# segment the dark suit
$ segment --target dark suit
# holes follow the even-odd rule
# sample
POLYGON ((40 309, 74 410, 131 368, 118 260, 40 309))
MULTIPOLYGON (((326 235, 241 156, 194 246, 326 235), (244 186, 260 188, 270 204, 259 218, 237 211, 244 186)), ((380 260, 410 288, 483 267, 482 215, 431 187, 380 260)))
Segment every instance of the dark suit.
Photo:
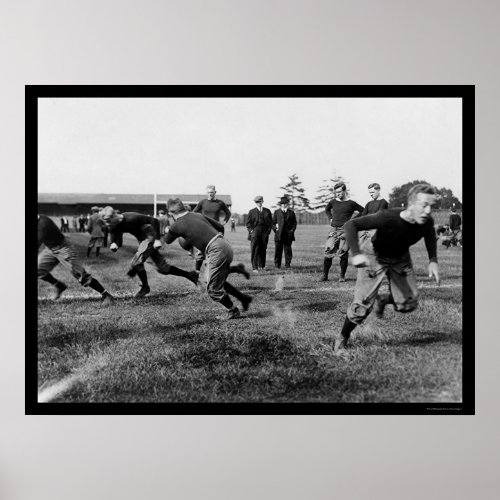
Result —
POLYGON ((262 207, 261 213, 257 207, 249 211, 247 218, 246 226, 249 233, 248 239, 251 241, 251 260, 253 269, 265 268, 266 260, 266 252, 269 236, 272 229, 272 214, 269 209, 262 207))
POLYGON ((285 213, 280 207, 273 213, 273 229, 275 232, 275 252, 274 263, 277 268, 281 268, 283 249, 285 254, 285 266, 286 268, 290 267, 293 254, 292 253, 292 242, 296 240, 294 234, 297 224, 295 213, 291 209, 287 209, 285 213))

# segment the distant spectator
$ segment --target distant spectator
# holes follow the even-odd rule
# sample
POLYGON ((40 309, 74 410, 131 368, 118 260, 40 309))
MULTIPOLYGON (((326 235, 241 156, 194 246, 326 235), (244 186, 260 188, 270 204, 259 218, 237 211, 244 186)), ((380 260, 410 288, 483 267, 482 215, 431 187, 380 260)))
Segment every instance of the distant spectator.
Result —
POLYGON ((231 218, 231 232, 236 232, 236 223, 234 218, 231 218))
POLYGON ((79 232, 85 232, 86 218, 82 213, 78 219, 79 228, 79 232))
POLYGON ((73 232, 77 232, 78 230, 78 220, 75 214, 74 216, 73 214, 72 219, 72 228, 73 232))
POLYGON ((61 221, 61 225, 60 229, 62 233, 69 233, 69 222, 67 218, 63 216, 60 220, 61 221))
POLYGON ((452 234, 450 230, 450 228, 448 224, 444 224, 446 225, 439 225, 436 230, 437 235, 437 239, 441 242, 442 245, 446 246, 448 250, 452 243, 452 237, 451 239, 452 234))
POLYGON ((88 223, 87 229, 90 234, 90 238, 87 249, 87 258, 90 256, 92 248, 95 246, 96 250, 95 254, 97 258, 99 257, 100 249, 103 245, 104 239, 104 232, 103 230, 105 226, 104 222, 99 214, 99 207, 95 206, 91 208, 92 214, 88 223))
POLYGON ((449 221, 449 225, 451 233, 451 244, 455 246, 459 243, 461 243, 461 228, 462 220, 459 214, 456 213, 456 208, 452 206, 449 221))

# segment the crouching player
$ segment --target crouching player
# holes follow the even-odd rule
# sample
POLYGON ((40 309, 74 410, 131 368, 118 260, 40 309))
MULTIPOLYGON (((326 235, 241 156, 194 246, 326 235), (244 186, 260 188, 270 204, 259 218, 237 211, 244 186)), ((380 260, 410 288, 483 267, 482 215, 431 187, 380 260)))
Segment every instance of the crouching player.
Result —
POLYGON ((374 307, 377 317, 382 317, 385 305, 392 304, 397 312, 412 312, 417 306, 417 284, 408 247, 416 243, 423 237, 429 258, 429 277, 433 276, 439 285, 440 281, 437 260, 437 249, 433 218, 431 216, 432 207, 436 200, 436 193, 429 184, 419 184, 412 187, 408 194, 407 209, 389 209, 354 219, 345 224, 345 232, 348 244, 353 253, 352 263, 358 270, 353 302, 348 309, 343 327, 335 340, 335 350, 346 349, 351 332, 357 325, 361 324, 374 307), (368 231, 373 229, 377 230, 372 240, 374 255, 371 259, 361 251, 358 240, 358 231, 368 231), (385 275, 389 279, 389 293, 382 296, 377 295, 385 275))
POLYGON ((170 244, 178 238, 183 238, 189 246, 193 246, 205 254, 208 266, 208 275, 207 290, 209 295, 214 301, 219 302, 227 309, 227 314, 224 319, 232 319, 240 316, 240 311, 233 303, 229 295, 236 297, 241 303, 245 312, 253 298, 244 294, 231 285, 226 281, 233 257, 233 251, 230 245, 223 236, 223 226, 219 222, 197 213, 188 212, 180 199, 169 199, 167 205, 168 213, 174 220, 165 239, 166 243, 170 244))
POLYGON ((196 285, 198 284, 198 274, 194 271, 188 272, 167 263, 166 259, 158 252, 162 245, 159 236, 159 224, 156 218, 133 212, 125 212, 119 215, 112 207, 108 206, 102 210, 102 218, 109 229, 110 249, 115 253, 122 244, 123 233, 130 233, 138 239, 139 246, 131 262, 127 274, 130 278, 136 276, 140 279, 141 287, 134 297, 141 298, 148 294, 150 289, 144 264, 148 258, 152 261, 154 267, 160 274, 181 276, 189 280, 196 285))
POLYGON ((51 273, 52 269, 59 263, 68 268, 76 279, 84 286, 89 287, 101 294, 104 305, 110 305, 113 301, 113 297, 99 282, 88 273, 76 257, 76 253, 65 237, 54 222, 48 217, 44 215, 38 215, 38 278, 39 278, 53 285, 55 289, 54 299, 57 300, 68 286, 66 284, 56 279, 51 273), (41 245, 45 245, 41 251, 40 250, 41 245))

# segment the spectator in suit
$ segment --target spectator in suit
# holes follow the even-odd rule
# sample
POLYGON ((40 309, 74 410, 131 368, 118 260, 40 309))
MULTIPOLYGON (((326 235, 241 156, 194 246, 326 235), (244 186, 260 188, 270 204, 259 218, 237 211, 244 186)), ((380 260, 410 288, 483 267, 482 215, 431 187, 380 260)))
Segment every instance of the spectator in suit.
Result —
POLYGON ((79 232, 85 232, 85 227, 87 220, 86 218, 82 213, 78 219, 79 228, 79 232))
POLYGON ((62 233, 69 233, 69 222, 67 218, 63 216, 60 220, 61 222, 61 227, 60 229, 62 233))
POLYGON ((253 272, 257 274, 259 269, 264 270, 266 263, 266 253, 269 236, 272 229, 272 212, 267 208, 263 207, 263 196, 257 196, 253 199, 257 206, 248 212, 246 227, 249 233, 248 238, 251 243, 251 259, 253 272))
POLYGON ((104 239, 104 230, 105 226, 104 222, 99 214, 100 209, 97 206, 91 207, 92 213, 88 223, 87 229, 90 235, 90 238, 87 249, 87 258, 90 257, 91 252, 94 245, 96 249, 95 254, 98 259, 100 250, 103 245, 104 239))
POLYGON ((293 210, 289 208, 289 199, 283 196, 280 200, 280 207, 273 213, 273 230, 275 233, 275 250, 274 263, 276 268, 281 268, 283 250, 285 255, 285 269, 290 268, 293 254, 292 251, 292 243, 295 239, 294 233, 296 229, 297 223, 295 214, 293 210))
POLYGON ((233 218, 231 218, 231 232, 236 232, 236 226, 235 219, 233 218))

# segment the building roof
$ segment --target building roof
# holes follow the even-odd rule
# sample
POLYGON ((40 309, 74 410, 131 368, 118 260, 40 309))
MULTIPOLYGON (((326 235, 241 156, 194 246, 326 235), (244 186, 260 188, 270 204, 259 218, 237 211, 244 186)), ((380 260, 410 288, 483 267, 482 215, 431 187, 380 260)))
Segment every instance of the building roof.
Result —
MULTIPOLYGON (((117 204, 137 204, 152 205, 154 202, 154 194, 130 194, 76 193, 38 193, 38 203, 45 203, 66 205, 83 204, 93 204, 103 206, 117 204)), ((179 198, 185 203, 197 203, 203 199, 207 198, 207 194, 157 194, 157 203, 165 203, 170 198, 179 198)), ((228 205, 232 204, 231 195, 221 195, 217 194, 217 198, 223 201, 228 205)))

